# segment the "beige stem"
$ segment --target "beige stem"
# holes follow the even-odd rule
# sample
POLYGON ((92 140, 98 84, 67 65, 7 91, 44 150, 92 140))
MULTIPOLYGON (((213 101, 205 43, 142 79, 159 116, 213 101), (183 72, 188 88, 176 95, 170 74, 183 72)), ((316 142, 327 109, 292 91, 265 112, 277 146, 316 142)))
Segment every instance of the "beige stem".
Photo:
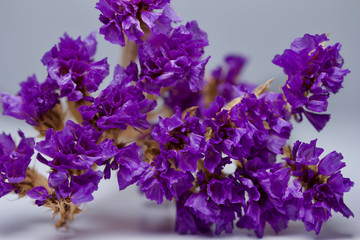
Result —
POLYGON ((54 108, 49 111, 40 117, 42 118, 38 121, 39 125, 34 128, 39 132, 39 137, 43 137, 46 135, 46 131, 51 128, 53 128, 55 132, 56 131, 61 131, 64 127, 64 119, 65 115, 62 108, 61 104, 57 104, 54 108))
MULTIPOLYGON (((59 203, 58 198, 46 198, 46 202, 43 206, 47 207, 53 210, 53 216, 60 214, 61 218, 56 224, 57 228, 61 227, 66 226, 66 223, 73 220, 75 213, 76 215, 82 211, 68 199, 61 199, 59 203)), ((27 192, 31 190, 35 187, 42 186, 47 190, 50 195, 55 193, 53 188, 49 187, 47 179, 36 171, 36 170, 32 168, 28 168, 26 174, 25 180, 21 182, 14 185, 19 197, 23 197, 27 195, 27 192)))
POLYGON ((124 67, 125 68, 132 62, 130 61, 135 61, 137 57, 138 53, 138 47, 134 41, 130 42, 126 36, 125 38, 125 45, 122 49, 121 47, 120 65, 124 67))

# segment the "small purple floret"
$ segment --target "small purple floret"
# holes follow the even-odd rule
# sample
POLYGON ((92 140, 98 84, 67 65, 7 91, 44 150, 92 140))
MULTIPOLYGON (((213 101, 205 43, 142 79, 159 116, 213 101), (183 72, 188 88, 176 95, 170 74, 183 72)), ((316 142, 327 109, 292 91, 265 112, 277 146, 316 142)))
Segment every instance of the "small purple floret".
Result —
POLYGON ((11 136, 4 133, 0 134, 0 197, 1 197, 11 192, 14 188, 13 184, 22 182, 26 177, 26 173, 28 166, 31 162, 31 158, 34 152, 34 138, 25 138, 23 132, 19 131, 19 135, 21 139, 17 147, 11 136))
POLYGON ((304 114, 319 132, 323 128, 329 119, 329 115, 321 114, 327 110, 328 100, 330 93, 336 94, 342 86, 343 79, 351 71, 342 68, 344 61, 340 54, 341 45, 338 43, 334 45, 325 47, 321 44, 329 40, 325 34, 319 35, 312 35, 306 34, 301 38, 295 39, 291 45, 290 49, 286 49, 282 55, 276 55, 273 60, 273 63, 283 68, 286 75, 288 75, 288 79, 282 89, 288 102, 292 108, 292 112, 300 115, 304 114))
POLYGON ((20 83, 21 89, 15 97, 6 93, 1 93, 1 101, 3 104, 3 114, 22 120, 24 120, 29 124, 34 126, 38 126, 41 119, 43 115, 53 108, 59 101, 59 96, 56 91, 58 88, 57 84, 53 80, 49 78, 43 83, 38 83, 35 74, 27 79, 27 81, 20 83))
POLYGON ((210 58, 201 59, 204 52, 204 47, 208 45, 207 34, 199 28, 196 20, 188 23, 184 26, 180 26, 176 28, 169 34, 151 35, 145 44, 140 46, 139 51, 139 58, 141 69, 140 77, 138 85, 142 90, 151 94, 160 95, 161 88, 168 87, 172 87, 181 82, 185 82, 188 86, 191 92, 197 92, 203 89, 204 67, 210 58))
POLYGON ((146 26, 153 32, 166 34, 172 30, 171 23, 181 21, 181 19, 173 10, 169 4, 170 0, 135 0, 131 1, 123 0, 101 0, 96 4, 96 8, 102 12, 99 19, 104 25, 100 29, 100 34, 104 35, 106 40, 114 44, 118 44, 123 47, 125 46, 125 36, 131 41, 135 41, 138 45, 143 43, 142 38, 145 34, 144 26, 146 26))
POLYGON ((95 55, 97 42, 96 43, 95 33, 91 33, 88 37, 82 40, 79 36, 77 39, 70 38, 65 32, 58 45, 56 45, 44 55, 41 61, 47 67, 48 77, 56 82, 60 89, 60 97, 66 97, 71 101, 77 101, 81 100, 86 96, 88 92, 93 92, 97 91, 99 86, 103 80, 109 73, 109 66, 106 58, 96 62, 94 61, 93 56, 95 55))
POLYGON ((129 125, 135 129, 147 129, 150 125, 147 119, 147 113, 154 109, 156 106, 156 101, 148 100, 140 89, 139 89, 131 83, 138 80, 138 71, 135 63, 131 63, 126 69, 118 65, 115 67, 114 78, 107 88, 103 90, 90 106, 80 106, 79 111, 85 121, 92 121, 96 122, 97 127, 103 130, 115 128, 125 130, 129 125))

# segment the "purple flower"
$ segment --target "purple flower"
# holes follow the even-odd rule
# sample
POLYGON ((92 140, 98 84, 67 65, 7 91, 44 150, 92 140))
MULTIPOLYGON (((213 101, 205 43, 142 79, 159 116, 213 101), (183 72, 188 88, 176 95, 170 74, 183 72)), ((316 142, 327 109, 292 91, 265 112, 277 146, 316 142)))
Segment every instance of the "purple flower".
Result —
POLYGON ((39 161, 51 167, 51 171, 48 180, 49 186, 55 190, 55 194, 44 191, 44 189, 33 189, 29 196, 37 200, 36 204, 41 205, 45 203, 46 198, 50 199, 56 197, 60 202, 60 199, 68 198, 76 205, 87 202, 92 201, 93 199, 92 193, 98 189, 98 184, 105 174, 101 171, 95 171, 91 169, 94 164, 101 165, 113 157, 118 153, 117 147, 113 145, 113 140, 105 140, 99 143, 98 142, 102 132, 98 132, 90 125, 81 126, 69 120, 62 131, 54 132, 53 128, 47 131, 45 140, 36 144, 35 149, 40 152, 37 156, 39 161), (43 155, 45 155, 52 160, 47 160, 43 155))
POLYGON ((330 93, 337 93, 342 86, 343 78, 351 71, 342 68, 344 61, 339 53, 341 46, 339 43, 332 46, 325 47, 321 44, 328 40, 325 34, 319 35, 314 35, 305 34, 304 37, 295 39, 291 45, 290 49, 286 49, 282 55, 276 55, 273 60, 273 63, 283 68, 286 75, 288 75, 288 79, 282 89, 288 102, 292 108, 292 112, 299 115, 304 114, 319 132, 329 119, 329 115, 317 114, 327 111, 328 100, 330 93), (316 113, 312 113, 304 109, 305 108, 316 113))
POLYGON ((85 121, 89 121, 96 124, 97 127, 103 130, 109 130, 107 129, 117 128, 125 130, 129 124, 134 128, 147 129, 150 125, 146 118, 147 118, 147 113, 154 109, 156 105, 156 101, 151 101, 146 99, 142 91, 136 87, 132 85, 132 82, 137 80, 137 67, 135 63, 132 63, 125 69, 118 65, 115 68, 114 75, 114 79, 107 88, 103 90, 99 96, 95 99, 93 104, 89 106, 80 106, 79 111, 85 121))
POLYGON ((141 38, 145 35, 144 23, 152 32, 161 32, 166 34, 167 32, 171 31, 171 23, 181 21, 181 19, 173 10, 169 4, 170 0, 136 0, 132 1, 122 0, 101 0, 96 4, 96 8, 102 12, 99 19, 104 25, 100 29, 100 34, 104 35, 106 40, 114 44, 118 44, 124 47, 125 45, 125 40, 124 33, 130 41, 135 41, 138 45, 143 43, 141 38))
POLYGON ((210 199, 208 197, 205 192, 201 192, 193 194, 189 197, 189 199, 185 202, 185 206, 189 208, 193 211, 196 216, 208 223, 213 222, 215 222, 217 217, 220 215, 220 209, 218 205, 210 199))
POLYGON ((152 131, 152 137, 160 143, 160 152, 171 152, 174 157, 173 161, 176 167, 180 167, 180 170, 194 172, 197 168, 197 161, 203 157, 203 151, 205 143, 205 139, 204 137, 206 130, 204 126, 200 124, 199 118, 195 116, 191 116, 188 112, 183 118, 180 111, 179 108, 174 115, 170 118, 163 119, 159 116, 159 123, 155 125, 152 131))
POLYGON ((175 112, 176 108, 180 108, 182 112, 183 111, 193 106, 197 106, 200 110, 205 108, 205 104, 203 100, 203 96, 201 91, 196 92, 192 92, 189 87, 188 83, 184 81, 180 81, 182 82, 178 82, 175 86, 170 89, 168 95, 164 97, 164 103, 168 106, 175 112))
POLYGON ((112 161, 110 160, 105 161, 105 170, 104 168, 105 179, 109 179, 111 175, 111 170, 118 170, 117 175, 119 190, 123 190, 128 186, 136 182, 140 177, 143 173, 147 165, 147 164, 141 161, 139 157, 139 147, 134 143, 127 146, 119 149, 117 154, 112 161))
POLYGON ((244 67, 247 60, 246 58, 240 55, 227 55, 225 59, 226 66, 222 67, 220 66, 216 68, 216 69, 212 71, 212 81, 214 81, 217 89, 218 94, 226 99, 226 102, 230 102, 234 98, 242 96, 246 92, 252 92, 256 87, 255 85, 242 82, 238 82, 238 77, 244 67))
POLYGON ((45 82, 40 84, 37 80, 35 74, 27 79, 27 81, 20 83, 21 89, 15 97, 6 93, 2 93, 1 98, 3 105, 3 114, 11 116, 18 119, 24 120, 31 125, 38 126, 40 121, 42 120, 43 115, 53 108, 59 101, 59 95, 56 93, 57 85, 52 79, 48 78, 45 82))
POLYGON ((149 199, 157 202, 157 204, 162 204, 164 196, 169 201, 173 199, 173 198, 178 199, 181 194, 189 189, 193 186, 192 182, 194 178, 190 172, 186 172, 175 170, 173 167, 172 169, 170 161, 175 157, 170 155, 175 152, 163 152, 157 157, 152 164, 148 164, 144 172, 140 177, 137 185, 140 186, 141 191, 145 193, 146 197, 149 199))
POLYGON ((286 227, 289 220, 296 220, 295 210, 299 200, 302 196, 301 189, 295 180, 290 182, 290 169, 282 168, 280 164, 265 163, 259 159, 255 159, 247 162, 242 162, 241 167, 238 167, 234 174, 228 176, 224 175, 215 177, 209 174, 205 174, 201 171, 198 171, 196 185, 198 190, 184 192, 177 201, 177 213, 176 230, 183 234, 189 231, 192 233, 205 230, 210 231, 211 225, 216 225, 215 233, 220 234, 223 230, 227 233, 231 233, 234 226, 234 221, 238 218, 237 226, 241 228, 253 229, 260 238, 263 234, 265 224, 269 223, 274 230, 278 232, 286 227))
POLYGON ((15 188, 12 184, 6 182, 6 180, 5 175, 4 177, 2 173, 0 176, 0 198, 12 192, 15 188))
POLYGON ((73 39, 65 33, 56 47, 56 45, 44 55, 41 61, 47 68, 48 76, 57 83, 60 89, 61 97, 66 97, 71 101, 78 101, 84 99, 88 92, 93 92, 97 91, 100 84, 109 73, 109 66, 106 58, 102 60, 95 62, 93 58, 96 51, 96 47, 97 43, 95 37, 95 33, 91 33, 88 37, 83 40, 79 37, 77 39, 73 39))
POLYGON ((234 106, 231 110, 222 109, 225 102, 225 98, 217 97, 215 101, 210 104, 209 108, 203 111, 205 118, 203 124, 207 127, 211 128, 211 139, 206 142, 204 165, 210 172, 214 172, 218 171, 229 162, 228 158, 222 156, 222 152, 229 157, 241 161, 244 159, 262 158, 264 162, 275 162, 276 155, 282 153, 282 149, 290 135, 292 126, 288 119, 290 117, 285 108, 286 104, 282 98, 281 94, 268 94, 263 96, 259 99, 253 94, 245 94, 239 103, 234 106))
MULTIPOLYGON (((219 234, 223 231, 231 234, 236 216, 240 217, 237 223, 237 227, 253 229, 258 236, 262 236, 266 223, 270 224, 273 229, 278 232, 286 227, 289 220, 295 220, 297 216, 296 210, 302 195, 297 181, 290 181, 290 170, 275 162, 277 155, 282 153, 282 149, 290 135, 292 127, 289 121, 290 115, 286 109, 286 104, 281 94, 267 93, 258 98, 254 94, 246 93, 238 103, 228 111, 224 106, 226 100, 221 97, 217 97, 208 108, 202 111, 204 117, 202 125, 207 128, 207 141, 199 145, 198 151, 204 155, 200 156, 204 169, 197 172, 196 188, 191 188, 192 193, 186 192, 186 200, 181 207, 178 202, 177 224, 176 229, 183 234, 189 231, 193 233, 200 231, 198 226, 206 226, 203 230, 208 230, 211 225, 216 225, 215 233, 219 234), (238 167, 234 174, 226 175, 221 170, 233 161, 237 162, 238 167), (195 225, 190 227, 190 223, 195 225)), ((173 143, 182 143, 182 148, 189 146, 186 140, 177 140, 187 131, 182 129, 181 116, 179 114, 166 121, 160 121, 158 126, 153 131, 153 138, 159 142, 161 151, 161 146, 178 146, 173 143), (169 140, 172 144, 168 144, 169 140)), ((181 195, 176 201, 185 201, 181 195)), ((170 159, 176 159, 174 154, 170 159)), ((179 165, 180 169, 185 169, 179 165)))
POLYGON ((31 190, 27 192, 27 194, 30 198, 35 199, 35 204, 37 204, 39 206, 45 205, 47 197, 49 193, 47 189, 45 187, 41 186, 36 186, 38 187, 35 187, 31 190))
POLYGON ((176 28, 168 35, 163 34, 150 36, 146 43, 139 48, 139 58, 141 69, 140 78, 138 82, 139 87, 146 92, 153 94, 160 95, 161 88, 166 87, 172 87, 180 82, 184 82, 188 85, 191 92, 199 92, 203 87, 204 68, 210 57, 201 59, 204 52, 203 48, 208 45, 207 34, 200 29, 195 21, 187 23, 185 26, 180 26, 176 28))
POLYGON ((83 203, 92 201, 94 199, 92 195, 92 193, 98 189, 98 185, 100 181, 103 177, 103 173, 99 170, 97 171, 91 170, 93 169, 88 169, 86 172, 80 175, 71 177, 71 181, 70 186, 72 190, 70 196, 70 200, 76 205, 83 203))
MULTIPOLYGON (((66 198, 70 198, 70 201, 77 205, 91 201, 95 198, 91 194, 98 189, 98 185, 100 181, 103 177, 103 174, 100 170, 96 171, 89 169, 84 172, 76 175, 72 175, 69 171, 61 171, 53 170, 50 174, 48 180, 49 186, 55 190, 55 195, 58 200, 59 201, 66 198)), ((32 198, 37 200, 36 202, 39 206, 45 203, 47 198, 51 199, 55 196, 53 194, 49 194, 47 190, 43 188, 34 188, 27 194, 32 198)))
POLYGON ((206 222, 195 215, 190 208, 185 206, 185 204, 189 198, 193 194, 189 191, 188 191, 184 193, 176 203, 177 211, 176 220, 175 231, 181 234, 185 234, 189 231, 192 235, 193 234, 200 232, 202 233, 206 233, 210 232, 211 224, 206 222))
POLYGON ((37 156, 38 160, 55 170, 64 171, 72 169, 81 170, 86 170, 91 168, 94 163, 101 165, 106 160, 113 157, 117 154, 117 148, 112 144, 113 140, 106 140, 100 143, 97 143, 102 133, 96 131, 91 125, 82 126, 75 123, 70 120, 67 121, 63 131, 54 132, 54 130, 50 129, 46 132, 46 136, 45 140, 37 143, 35 149, 40 152, 37 156), (51 160, 47 160, 42 154, 43 154, 51 158, 51 160))
POLYGON ((34 152, 34 138, 25 138, 23 132, 19 131, 19 135, 21 139, 17 147, 11 136, 4 133, 0 135, 0 186, 1 184, 0 193, 0 198, 13 190, 12 184, 22 182, 26 177, 26 172, 32 156, 34 152))
POLYGON ((159 147, 159 152, 153 158, 146 168, 145 172, 141 175, 137 185, 141 185, 141 190, 145 193, 146 197, 157 202, 158 204, 162 203, 164 197, 169 200, 173 198, 178 199, 182 194, 193 186, 193 177, 192 173, 196 171, 197 167, 197 163, 199 159, 203 158, 203 150, 205 142, 204 135, 206 131, 205 127, 201 125, 197 116, 190 116, 189 112, 183 117, 179 109, 176 112, 171 118, 164 118, 159 117, 159 123, 154 126, 151 134, 154 140, 158 141, 159 147))
POLYGON ((343 197, 344 193, 349 191, 354 184, 349 178, 344 178, 339 170, 345 167, 345 163, 341 162, 343 158, 341 154, 334 151, 328 154, 320 160, 319 157, 324 150, 316 147, 316 140, 312 140, 310 144, 302 143, 298 141, 294 144, 292 156, 291 158, 285 158, 292 171, 292 175, 297 177, 304 188, 303 196, 304 196, 299 206, 299 219, 304 222, 307 231, 314 230, 317 234, 320 232, 322 224, 328 220, 331 216, 331 210, 342 213, 347 218, 354 215, 348 207, 344 204, 343 197))
POLYGON ((289 182, 290 178, 290 170, 283 168, 281 164, 264 163, 264 162, 258 159, 254 159, 242 165, 245 167, 238 168, 234 175, 234 179, 240 180, 241 185, 250 196, 243 206, 243 215, 239 210, 237 211, 240 215, 239 220, 236 225, 241 228, 253 229, 258 237, 262 237, 266 223, 269 223, 275 232, 278 232, 286 228, 289 220, 293 218, 294 215, 291 211, 297 203, 297 198, 302 197, 300 188, 293 187, 297 184, 289 182), (289 191, 289 186, 292 186, 291 191, 289 191))

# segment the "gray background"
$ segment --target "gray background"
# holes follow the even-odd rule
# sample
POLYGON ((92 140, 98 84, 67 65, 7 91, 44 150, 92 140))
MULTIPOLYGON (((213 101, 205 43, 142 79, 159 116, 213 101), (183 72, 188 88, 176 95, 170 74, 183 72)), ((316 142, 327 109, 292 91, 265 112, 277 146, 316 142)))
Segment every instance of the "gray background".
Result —
MULTIPOLYGON (((272 77, 277 78, 272 87, 276 91, 285 80, 282 70, 271 63, 273 56, 288 48, 293 39, 307 33, 330 33, 330 43, 342 42, 343 46, 341 52, 345 60, 345 66, 352 71, 346 78, 340 93, 330 98, 329 111, 332 115, 331 121, 321 133, 317 133, 308 123, 295 124, 293 143, 297 138, 305 142, 318 137, 318 145, 328 152, 335 150, 342 153, 347 164, 342 174, 351 178, 355 183, 354 189, 345 196, 345 200, 357 217, 347 220, 337 214, 324 226, 319 238, 356 238, 360 236, 358 218, 360 212, 359 201, 360 193, 359 189, 360 133, 359 121, 360 57, 360 1, 312 1, 308 0, 294 1, 284 0, 280 1, 200 0, 173 0, 174 9, 187 21, 196 19, 209 36, 210 44, 205 53, 212 56, 208 66, 208 70, 221 63, 224 55, 228 53, 242 53, 250 59, 242 78, 257 83, 262 83, 272 77)), ((0 239, 10 239, 35 238, 39 239, 60 238, 112 239, 121 235, 129 238, 146 236, 155 238, 182 237, 172 233, 175 211, 172 204, 159 207, 138 196, 137 188, 133 187, 119 193, 115 181, 102 182, 94 201, 84 207, 89 210, 78 216, 68 232, 55 231, 50 220, 50 213, 31 205, 31 201, 26 198, 17 200, 12 196, 0 199, 0 239)), ((71 37, 85 36, 92 31, 97 31, 101 25, 98 19, 99 12, 94 8, 96 0, 0 0, 0 90, 14 94, 19 90, 18 84, 29 76, 35 73, 41 82, 45 77, 47 72, 40 62, 42 55, 58 42, 58 38, 66 31, 71 37)), ((266 234, 266 240, 278 237, 285 239, 296 239, 313 238, 315 234, 305 232, 302 224, 292 223, 289 229, 276 236, 270 230, 266 234)), ((102 36, 98 35, 98 44, 97 59, 108 57, 112 69, 118 60, 120 51, 118 47, 104 41, 102 36)), ((18 128, 23 128, 27 134, 35 136, 36 132, 22 122, 8 117, 0 117, 0 131, 15 133, 18 128)), ((235 235, 228 238, 254 238, 248 231, 237 231, 235 235)), ((110 81, 112 77, 108 77, 102 86, 110 81)), ((45 168, 37 164, 40 170, 45 168)))

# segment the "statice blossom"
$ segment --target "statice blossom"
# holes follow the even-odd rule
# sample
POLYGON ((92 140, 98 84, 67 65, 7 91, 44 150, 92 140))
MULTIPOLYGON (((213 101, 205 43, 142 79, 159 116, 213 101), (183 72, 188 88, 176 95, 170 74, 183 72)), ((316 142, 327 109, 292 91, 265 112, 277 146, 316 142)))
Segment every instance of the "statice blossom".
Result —
MULTIPOLYGON (((118 149, 113 144, 113 140, 105 140, 100 143, 97 143, 102 133, 97 131, 90 125, 82 126, 68 120, 63 131, 54 132, 53 128, 47 131, 45 140, 37 143, 35 149, 39 152, 37 156, 38 160, 52 169, 48 179, 49 186, 54 189, 58 201, 69 197, 74 204, 79 204, 93 200, 92 193, 98 189, 98 184, 103 177, 103 173, 99 170, 95 171, 92 168, 94 164, 100 165, 117 154, 118 149)), ((54 195, 52 192, 48 195, 54 195)))
POLYGON ((324 42, 329 40, 325 34, 319 35, 314 35, 306 34, 301 38, 295 39, 291 44, 290 49, 286 49, 282 55, 276 55, 273 60, 273 63, 283 68, 285 73, 288 77, 288 79, 283 87, 284 94, 289 104, 291 105, 293 113, 300 115, 300 120, 302 119, 301 115, 304 114, 315 128, 319 131, 323 128, 331 116, 327 114, 318 114, 327 111, 328 101, 330 93, 336 94, 342 86, 343 78, 351 71, 342 68, 344 62, 342 57, 339 52, 341 48, 341 44, 337 43, 333 45, 325 47, 324 42))
POLYGON ((60 97, 67 97, 69 101, 79 101, 87 97, 88 93, 97 91, 99 86, 103 80, 109 73, 109 66, 107 62, 107 57, 99 61, 95 61, 94 58, 97 43, 95 33, 92 33, 84 39, 79 38, 75 39, 70 37, 65 33, 58 44, 54 46, 51 50, 44 54, 42 61, 43 65, 47 67, 48 77, 56 82, 60 90, 60 97))
POLYGON ((234 98, 242 96, 246 92, 253 91, 256 87, 256 85, 240 81, 239 76, 243 70, 248 60, 242 55, 238 55, 232 54, 234 55, 227 55, 225 58, 225 66, 219 66, 212 71, 211 77, 208 84, 214 84, 217 90, 217 94, 225 98, 228 103, 234 98))
POLYGON ((106 130, 115 128, 125 130, 129 125, 135 129, 147 129, 150 125, 147 119, 147 113, 154 109, 156 106, 156 101, 152 101, 145 98, 144 92, 132 84, 138 80, 138 71, 136 63, 132 63, 125 69, 118 65, 115 67, 113 80, 106 89, 105 88, 90 106, 82 106, 78 109, 85 121, 90 122, 98 128, 102 130, 106 130))
POLYGON ((140 74, 140 78, 137 84, 142 90, 150 94, 161 95, 161 89, 168 87, 176 87, 176 84, 185 83, 191 92, 198 92, 203 88, 204 82, 203 80, 204 76, 205 66, 210 58, 201 59, 204 53, 204 47, 208 45, 208 41, 207 34, 200 29, 196 21, 192 21, 178 27, 174 29, 168 34, 152 34, 147 41, 147 42, 139 47, 139 60, 141 69, 140 74))
POLYGON ((197 161, 203 157, 203 149, 205 141, 204 135, 206 131, 204 126, 201 125, 197 116, 192 116, 188 113, 182 117, 180 109, 177 109, 176 113, 170 118, 159 118, 159 123, 153 127, 151 135, 154 140, 159 143, 159 151, 148 164, 144 173, 140 178, 138 184, 149 199, 156 201, 159 204, 163 202, 164 195, 169 201, 173 198, 177 199, 184 192, 192 187, 193 175, 197 168, 197 161))
POLYGON ((210 57, 205 55, 205 49, 209 44, 208 36, 194 20, 180 25, 181 18, 173 11, 169 0, 98 0, 95 8, 100 11, 100 33, 109 42, 122 47, 121 65, 114 66, 113 79, 100 90, 100 85, 109 74, 107 59, 95 60, 97 42, 94 32, 85 38, 72 38, 65 33, 57 44, 44 54, 41 60, 47 71, 46 81, 39 83, 34 74, 21 84, 21 89, 15 97, 3 92, 1 98, 5 115, 24 120, 38 130, 42 139, 36 141, 19 130, 20 141, 17 145, 10 135, 0 134, 0 198, 10 193, 30 197, 37 206, 49 208, 61 217, 55 227, 63 227, 81 212, 80 205, 92 201, 102 179, 117 178, 117 190, 121 191, 132 185, 137 185, 146 198, 160 204, 167 200, 176 203, 175 230, 179 233, 231 234, 235 228, 252 230, 261 239, 268 225, 276 233, 286 229, 291 221, 302 221, 307 231, 320 232, 322 225, 337 211, 347 218, 355 215, 345 203, 344 195, 355 185, 350 179, 343 176, 341 171, 345 166, 342 155, 334 151, 322 157, 324 150, 316 146, 316 139, 308 143, 297 141, 291 148, 292 117, 299 122, 305 116, 319 132, 331 118, 327 111, 329 96, 341 90, 344 77, 351 71, 343 68, 344 61, 340 54, 341 44, 326 46, 327 36, 306 34, 292 42, 290 47, 271 61, 282 68, 287 77, 281 93, 269 92, 272 79, 257 87, 239 80, 247 60, 244 56, 233 54, 226 55, 224 64, 205 77, 205 69, 210 57), (48 169, 46 177, 38 173, 30 164, 33 159, 48 169))
POLYGON ((46 114, 55 107, 55 105, 59 103, 59 95, 57 92, 58 87, 55 81, 49 78, 44 82, 40 84, 34 74, 25 81, 20 84, 21 88, 17 95, 14 96, 6 93, 1 93, 1 101, 3 104, 3 114, 13 117, 17 119, 24 120, 29 124, 35 126, 39 126, 40 122, 44 121, 44 115, 46 114))
POLYGON ((203 111, 205 118, 203 123, 206 127, 211 128, 211 134, 210 139, 206 142, 204 163, 206 168, 211 172, 218 172, 229 160, 223 157, 223 153, 230 157, 239 161, 246 159, 250 160, 256 158, 261 159, 265 162, 275 162, 276 155, 282 153, 282 149, 290 135, 292 126, 289 120, 289 115, 285 110, 285 102, 282 98, 281 94, 270 93, 258 99, 254 94, 250 93, 244 95, 240 103, 236 104, 231 110, 223 109, 226 100, 221 97, 217 97, 215 101, 210 104, 209 108, 203 111))
POLYGON ((303 187, 303 197, 298 205, 299 209, 298 218, 304 222, 307 231, 314 230, 317 234, 320 232, 322 224, 328 220, 332 216, 330 211, 340 212, 343 216, 348 218, 354 215, 350 209, 344 204, 344 193, 349 191, 354 184, 349 178, 344 178, 340 170, 344 167, 346 163, 342 162, 343 157, 341 154, 334 151, 320 159, 320 155, 325 151, 321 148, 316 147, 316 140, 312 140, 309 144, 298 141, 294 144, 292 151, 292 155, 285 159, 292 171, 292 175, 298 178, 303 187))
POLYGON ((181 21, 181 19, 173 10, 169 3, 171 0, 134 0, 130 1, 126 0, 101 0, 96 4, 96 8, 102 12, 99 19, 104 25, 100 29, 100 34, 104 35, 106 40, 114 44, 118 44, 123 47, 125 46, 125 36, 131 41, 135 41, 137 45, 144 43, 142 39, 146 32, 145 26, 152 31, 158 33, 167 33, 172 30, 171 23, 181 21))
POLYGON ((141 161, 140 156, 140 147, 135 143, 120 148, 114 158, 104 161, 105 168, 104 169, 104 179, 110 179, 111 175, 111 170, 117 170, 117 178, 120 191, 124 189, 130 185, 138 181, 140 177, 143 173, 148 165, 147 163, 141 161))
POLYGON ((224 231, 228 233, 232 232, 236 218, 238 227, 254 229, 258 236, 262 236, 266 222, 269 222, 273 229, 277 232, 285 228, 290 218, 282 209, 288 202, 282 198, 285 194, 290 176, 290 171, 281 169, 281 165, 275 162, 276 155, 282 154, 282 148, 289 137, 292 126, 289 121, 290 117, 285 108, 286 104, 281 94, 268 93, 259 97, 247 92, 232 109, 227 109, 225 98, 217 97, 206 110, 202 110, 203 118, 203 124, 207 130, 205 143, 202 148, 203 156, 199 163, 203 166, 196 174, 196 188, 186 191, 179 199, 183 204, 177 203, 177 219, 176 230, 182 233, 210 232, 212 224, 216 226, 215 233, 219 234, 224 231), (234 174, 225 174, 222 169, 233 162, 238 166, 234 174), (279 178, 284 182, 276 188, 269 186, 274 182, 279 183, 279 178))
POLYGON ((31 161, 31 158, 34 153, 34 145, 35 143, 33 138, 26 138, 23 132, 19 131, 19 136, 22 138, 17 146, 11 136, 4 133, 0 134, 0 198, 9 193, 13 191, 17 191, 15 184, 19 183, 25 180, 26 176, 27 169, 31 161))

